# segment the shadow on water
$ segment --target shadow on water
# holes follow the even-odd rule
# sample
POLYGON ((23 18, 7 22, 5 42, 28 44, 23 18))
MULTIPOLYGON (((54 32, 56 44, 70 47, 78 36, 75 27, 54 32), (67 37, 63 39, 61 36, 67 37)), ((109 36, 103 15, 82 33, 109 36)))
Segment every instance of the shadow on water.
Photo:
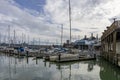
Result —
POLYGON ((84 61, 78 62, 80 61, 71 62, 59 63, 55 63, 42 60, 44 59, 30 58, 24 57, 20 58, 16 57, 11 57, 3 55, 0 54, 0 80, 120 80, 120 68, 117 67, 106 61, 102 59, 88 61, 84 61))
POLYGON ((101 80, 120 80, 120 67, 117 67, 110 63, 106 61, 102 60, 101 59, 99 63, 100 69, 100 76, 101 80))

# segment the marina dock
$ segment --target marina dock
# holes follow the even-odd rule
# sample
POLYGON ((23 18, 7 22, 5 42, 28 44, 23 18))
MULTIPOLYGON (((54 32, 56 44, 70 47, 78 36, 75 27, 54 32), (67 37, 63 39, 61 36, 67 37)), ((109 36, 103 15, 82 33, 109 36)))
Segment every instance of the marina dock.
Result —
POLYGON ((0 80, 120 80, 120 0, 0 0, 0 80))

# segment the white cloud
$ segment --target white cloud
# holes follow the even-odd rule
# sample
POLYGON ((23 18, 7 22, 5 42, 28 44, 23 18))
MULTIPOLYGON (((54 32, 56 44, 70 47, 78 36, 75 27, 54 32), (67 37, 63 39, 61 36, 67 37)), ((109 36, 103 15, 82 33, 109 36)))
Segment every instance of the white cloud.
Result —
POLYGON ((19 35, 19 38, 22 34, 23 33, 27 35, 30 35, 31 38, 41 38, 43 40, 48 39, 50 40, 58 38, 59 37, 54 36, 56 35, 54 34, 59 35, 57 31, 56 33, 56 29, 53 24, 48 24, 50 23, 45 22, 44 17, 40 15, 38 16, 32 14, 36 13, 37 13, 37 12, 33 10, 29 10, 25 8, 26 9, 20 8, 20 6, 18 4, 11 0, 0 0, 0 3, 3 5, 0 5, 0 28, 1 28, 0 32, 4 32, 5 34, 5 31, 7 35, 8 33, 7 34, 8 30, 8 25, 12 26, 11 27, 11 34, 13 37, 13 30, 15 29, 18 37, 19 35))
MULTIPOLYGON (((72 12, 72 28, 77 28, 83 31, 81 32, 72 32, 73 35, 76 35, 77 34, 82 36, 86 34, 89 35, 90 35, 91 32, 95 32, 93 33, 97 34, 101 35, 102 31, 104 31, 105 28, 111 24, 111 21, 110 23, 109 19, 114 17, 117 16, 117 18, 120 14, 119 7, 120 1, 116 0, 87 0, 71 0, 72 12), (94 28, 94 27, 97 29, 88 29, 90 28, 94 28)), ((64 24, 66 26, 63 26, 69 28, 68 17, 68 0, 47 0, 47 3, 45 7, 46 11, 48 11, 52 17, 51 17, 53 21, 60 24, 64 24)))

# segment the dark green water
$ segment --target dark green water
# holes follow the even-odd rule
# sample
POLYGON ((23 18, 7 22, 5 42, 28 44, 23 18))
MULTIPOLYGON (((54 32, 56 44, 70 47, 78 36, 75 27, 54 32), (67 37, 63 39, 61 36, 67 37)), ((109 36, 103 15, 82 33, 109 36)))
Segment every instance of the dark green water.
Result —
POLYGON ((96 61, 90 61, 74 62, 70 62, 57 64, 48 62, 45 62, 41 59, 36 60, 32 58, 26 59, 28 58, 19 58, 9 57, 2 54, 0 54, 0 80, 120 80, 120 68, 118 68, 105 61, 101 59, 100 59, 96 61))

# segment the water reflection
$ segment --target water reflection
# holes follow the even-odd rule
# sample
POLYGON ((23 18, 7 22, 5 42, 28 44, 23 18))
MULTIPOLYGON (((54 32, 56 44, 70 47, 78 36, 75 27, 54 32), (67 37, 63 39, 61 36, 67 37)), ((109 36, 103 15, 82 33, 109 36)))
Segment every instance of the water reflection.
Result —
POLYGON ((100 59, 96 61, 88 61, 76 62, 58 63, 54 63, 43 61, 43 59, 30 58, 22 57, 14 57, 6 56, 2 54, 0 54, 0 80, 120 80, 120 69, 101 59, 100 59))
POLYGON ((120 80, 120 68, 113 66, 115 65, 109 65, 111 64, 102 60, 99 62, 100 68, 101 66, 100 71, 100 78, 103 80, 120 80))
MULTIPOLYGON (((60 70, 62 78, 61 80, 65 80, 63 79, 69 80, 88 80, 88 79, 86 79, 86 75, 87 76, 89 77, 89 80, 90 80, 90 79, 93 80, 99 80, 99 76, 97 79, 95 78, 91 78, 89 76, 90 74, 88 73, 92 72, 93 68, 93 66, 97 65, 95 63, 95 61, 89 61, 91 62, 86 61, 88 62, 81 62, 83 63, 78 62, 74 62, 70 63, 72 62, 68 63, 64 63, 56 64, 58 70, 59 69, 60 70)), ((92 77, 94 75, 90 76, 92 77)))

